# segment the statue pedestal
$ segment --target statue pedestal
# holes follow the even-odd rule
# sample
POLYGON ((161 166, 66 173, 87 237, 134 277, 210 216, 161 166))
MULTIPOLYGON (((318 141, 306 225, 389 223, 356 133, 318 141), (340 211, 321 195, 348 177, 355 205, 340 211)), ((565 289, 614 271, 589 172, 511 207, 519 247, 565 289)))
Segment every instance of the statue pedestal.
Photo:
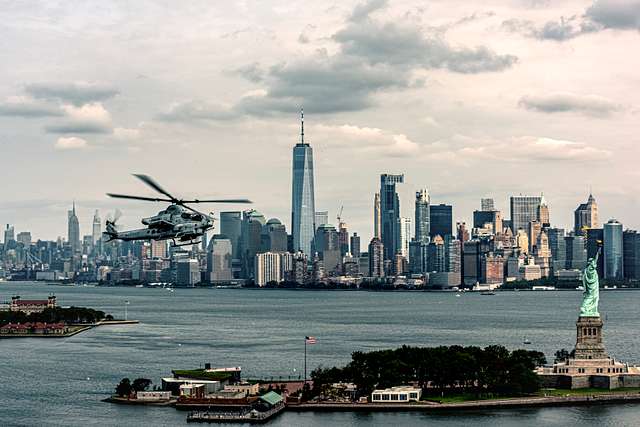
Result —
POLYGON ((577 332, 577 337, 575 351, 575 359, 606 359, 608 358, 603 341, 603 336, 602 332, 603 322, 599 316, 595 317, 580 316, 576 322, 577 332))

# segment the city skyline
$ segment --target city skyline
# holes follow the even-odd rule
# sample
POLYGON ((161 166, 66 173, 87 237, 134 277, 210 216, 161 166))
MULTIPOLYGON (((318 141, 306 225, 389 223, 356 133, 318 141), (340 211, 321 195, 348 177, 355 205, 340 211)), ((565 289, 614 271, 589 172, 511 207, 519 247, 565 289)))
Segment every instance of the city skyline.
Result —
POLYGON ((506 212, 508 197, 517 193, 546 196, 552 208, 552 222, 567 229, 572 223, 572 212, 591 186, 601 204, 601 219, 615 217, 630 228, 639 228, 640 200, 633 185, 637 177, 632 158, 637 151, 637 88, 634 75, 638 59, 626 49, 638 42, 637 26, 620 18, 638 13, 615 2, 567 1, 556 4, 521 1, 498 2, 471 10, 466 2, 346 2, 329 9, 319 4, 305 7, 283 3, 277 7, 255 6, 248 15, 244 5, 231 2, 216 10, 207 2, 174 15, 148 1, 126 10, 114 5, 97 16, 91 10, 63 5, 41 9, 18 4, 2 11, 7 47, 2 48, 7 60, 17 66, 0 70, 0 122, 6 131, 2 140, 5 155, 0 177, 6 183, 19 176, 20 186, 4 186, 0 220, 49 240, 64 235, 65 213, 75 198, 83 235, 95 208, 104 216, 118 206, 124 213, 121 225, 135 227, 139 219, 162 208, 133 203, 115 203, 104 196, 105 191, 137 191, 128 174, 144 171, 185 196, 245 195, 270 217, 289 218, 290 148, 298 133, 297 110, 303 105, 314 125, 307 128, 315 149, 316 209, 336 213, 343 204, 345 221, 367 241, 371 237, 370 216, 371 197, 380 173, 405 173, 406 181, 399 190, 403 217, 413 211, 413 192, 428 187, 434 204, 453 204, 455 217, 469 223, 479 197, 494 197, 497 209, 506 212), (403 46, 385 59, 367 47, 403 46), (205 28, 213 19, 216 30, 184 33, 184 21, 194 28, 205 28), (160 25, 172 40, 149 37, 160 25), (115 57, 127 58, 127 68, 107 59, 115 57), (113 54, 106 56, 96 53, 96 44, 113 54), (32 165, 37 173, 24 174, 24 164, 32 165), (607 67, 592 66, 594 56, 607 67), (149 20, 134 20, 131 16, 148 16, 149 20), (29 50, 19 48, 32 39, 29 50), (427 59, 415 52, 432 53, 427 59))

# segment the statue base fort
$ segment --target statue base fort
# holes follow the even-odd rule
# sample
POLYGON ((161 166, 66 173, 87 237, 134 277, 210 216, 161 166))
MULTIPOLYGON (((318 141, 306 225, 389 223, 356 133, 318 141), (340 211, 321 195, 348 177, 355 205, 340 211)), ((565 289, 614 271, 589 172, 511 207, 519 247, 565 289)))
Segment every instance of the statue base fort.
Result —
POLYGON ((614 389, 628 387, 640 387, 640 367, 630 366, 607 355, 603 341, 603 320, 598 316, 580 316, 576 324, 577 331, 575 351, 565 360, 554 364, 550 367, 541 367, 536 370, 541 380, 542 388, 564 388, 568 389, 589 388, 595 388, 614 389))

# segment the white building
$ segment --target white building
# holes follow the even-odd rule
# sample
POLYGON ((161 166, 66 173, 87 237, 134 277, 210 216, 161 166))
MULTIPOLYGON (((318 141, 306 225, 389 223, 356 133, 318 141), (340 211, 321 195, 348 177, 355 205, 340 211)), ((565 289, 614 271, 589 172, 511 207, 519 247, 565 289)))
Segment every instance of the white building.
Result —
POLYGON ((255 276, 255 281, 258 286, 264 286, 271 281, 278 282, 282 281, 280 262, 281 260, 281 254, 274 252, 266 252, 262 253, 256 254, 255 259, 255 266, 254 270, 255 276))
POLYGON ((421 397, 422 389, 409 386, 399 386, 381 390, 373 390, 371 397, 371 402, 378 403, 400 402, 419 401, 421 397))
POLYGON ((405 259, 409 260, 409 243, 411 240, 411 218, 406 217, 402 217, 398 219, 399 235, 399 252, 405 259))
POLYGON ((171 399, 171 391, 137 391, 136 394, 136 399, 143 401, 166 401, 171 399))
POLYGON ((212 282, 228 281, 232 280, 232 263, 233 253, 231 240, 220 235, 214 235, 209 245, 207 257, 207 271, 209 279, 212 282))

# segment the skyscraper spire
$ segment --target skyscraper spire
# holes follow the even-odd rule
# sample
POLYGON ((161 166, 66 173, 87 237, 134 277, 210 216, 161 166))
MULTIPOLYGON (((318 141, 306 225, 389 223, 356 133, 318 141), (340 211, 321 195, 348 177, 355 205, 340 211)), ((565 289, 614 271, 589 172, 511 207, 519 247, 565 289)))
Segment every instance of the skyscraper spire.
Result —
POLYGON ((301 108, 301 144, 304 145, 304 115, 303 108, 301 108))

